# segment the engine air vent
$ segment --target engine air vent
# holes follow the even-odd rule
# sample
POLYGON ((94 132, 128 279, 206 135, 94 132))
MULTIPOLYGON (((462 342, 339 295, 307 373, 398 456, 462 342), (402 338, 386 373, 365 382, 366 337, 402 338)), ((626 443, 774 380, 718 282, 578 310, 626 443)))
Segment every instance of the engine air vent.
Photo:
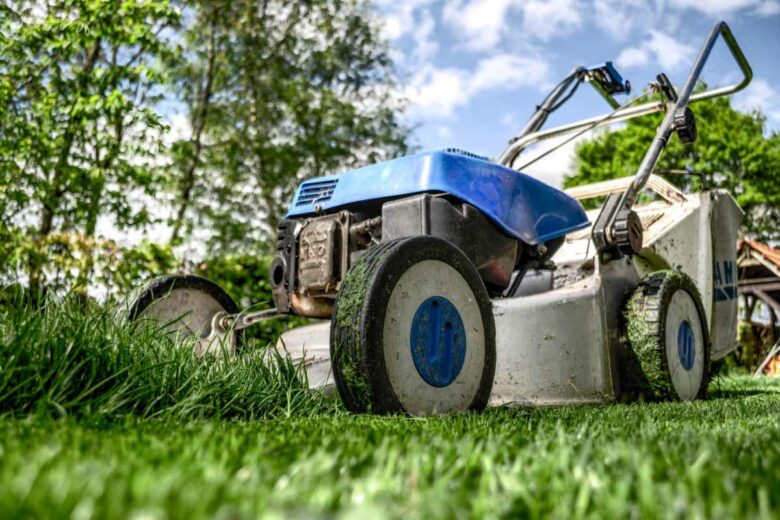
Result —
POLYGON ((331 179, 327 180, 310 181, 302 184, 295 206, 300 206, 315 203, 324 202, 331 199, 339 179, 331 179))
POLYGON ((466 151, 456 148, 447 148, 443 152, 454 154, 461 155, 472 158, 486 161, 490 160, 488 158, 466 151))

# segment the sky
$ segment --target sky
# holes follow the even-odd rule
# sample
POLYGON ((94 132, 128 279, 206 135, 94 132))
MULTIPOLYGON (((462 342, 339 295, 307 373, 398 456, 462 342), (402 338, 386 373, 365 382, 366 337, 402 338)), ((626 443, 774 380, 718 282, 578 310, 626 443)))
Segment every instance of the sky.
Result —
MULTIPOLYGON (((726 20, 754 70, 754 81, 732 101, 741 110, 760 109, 767 117, 767 131, 780 131, 780 0, 679 0, 675 1, 595 0, 373 0, 384 37, 389 41, 402 84, 401 90, 408 103, 406 116, 413 127, 413 141, 423 150, 456 147, 491 158, 499 155, 552 87, 578 65, 587 66, 612 60, 637 94, 660 72, 665 72, 676 86, 681 87, 695 58, 714 22, 726 20)), ((610 108, 590 87, 584 87, 547 122, 547 127, 609 112, 610 108)), ((741 75, 724 43, 718 42, 701 77, 712 87, 734 83, 741 75)), ((574 142, 526 170, 549 183, 560 186, 564 174, 571 172, 574 142)), ((618 96, 621 103, 631 98, 618 96)))

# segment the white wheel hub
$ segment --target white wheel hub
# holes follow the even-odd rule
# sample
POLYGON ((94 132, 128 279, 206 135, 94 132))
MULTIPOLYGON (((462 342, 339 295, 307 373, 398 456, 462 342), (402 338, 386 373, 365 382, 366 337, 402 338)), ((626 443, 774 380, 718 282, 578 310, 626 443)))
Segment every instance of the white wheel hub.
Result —
POLYGON ((222 317, 225 313, 225 308, 212 296, 202 291, 194 289, 174 288, 163 297, 156 300, 140 313, 139 318, 154 320, 170 334, 178 334, 183 337, 197 337, 195 351, 197 355, 203 355, 207 353, 218 353, 226 347, 231 354, 235 348, 235 336, 232 331, 224 331, 215 326, 215 317, 222 317))
POLYGON ((407 411, 414 415, 449 412, 467 409, 475 397, 483 375, 485 356, 485 331, 479 307, 469 284, 458 271, 446 263, 436 260, 425 260, 414 265, 405 271, 392 290, 386 311, 383 329, 383 346, 386 369, 394 392, 407 411))
POLYGON ((665 321, 665 347, 667 364, 674 389, 681 400, 692 400, 696 398, 699 392, 704 374, 705 349, 702 323, 695 302, 688 292, 684 290, 677 290, 672 296, 670 303, 667 309, 665 321))

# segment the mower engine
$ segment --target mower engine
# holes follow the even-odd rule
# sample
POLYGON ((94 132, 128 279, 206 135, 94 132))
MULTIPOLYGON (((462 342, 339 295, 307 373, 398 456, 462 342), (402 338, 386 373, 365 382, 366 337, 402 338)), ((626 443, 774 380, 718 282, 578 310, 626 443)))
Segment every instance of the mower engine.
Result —
POLYGON ((365 208, 346 209, 325 215, 282 220, 278 228, 277 252, 271 267, 271 280, 275 305, 280 312, 293 312, 301 317, 326 318, 331 316, 334 301, 349 268, 374 245, 401 237, 427 235, 448 240, 464 252, 475 265, 489 292, 500 295, 509 286, 513 273, 526 258, 524 244, 500 229, 472 205, 445 194, 424 193, 385 202, 378 206, 366 203, 365 208))

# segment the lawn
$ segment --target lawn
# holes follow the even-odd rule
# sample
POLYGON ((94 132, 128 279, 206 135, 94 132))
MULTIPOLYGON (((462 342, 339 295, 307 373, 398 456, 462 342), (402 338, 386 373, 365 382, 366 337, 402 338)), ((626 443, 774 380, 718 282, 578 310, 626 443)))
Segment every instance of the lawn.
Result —
POLYGON ((369 517, 595 517, 776 518, 780 513, 780 380, 717 377, 707 401, 690 403, 619 404, 583 407, 493 408, 483 413, 425 418, 353 416, 289 381, 289 368, 280 360, 268 360, 261 371, 254 353, 244 353, 237 371, 229 363, 215 362, 210 366, 177 353, 172 361, 149 362, 148 352, 157 352, 157 339, 148 338, 136 347, 109 318, 94 317, 91 326, 56 333, 55 326, 68 327, 60 309, 31 316, 6 314, 0 349, 0 404, 5 404, 0 422, 0 517, 124 518, 369 517), (97 351, 84 344, 91 333, 93 342, 108 333, 114 342, 97 351), (121 363, 141 364, 143 370, 129 371, 121 363), (21 362, 19 351, 25 344, 31 352, 21 362), (8 331, 26 329, 27 340, 8 331), (149 387, 164 394, 151 400, 149 387), (138 406, 129 401, 135 395, 145 404, 138 406), (266 383, 277 395, 261 390, 266 383), (60 340, 71 349, 60 352, 60 340))

